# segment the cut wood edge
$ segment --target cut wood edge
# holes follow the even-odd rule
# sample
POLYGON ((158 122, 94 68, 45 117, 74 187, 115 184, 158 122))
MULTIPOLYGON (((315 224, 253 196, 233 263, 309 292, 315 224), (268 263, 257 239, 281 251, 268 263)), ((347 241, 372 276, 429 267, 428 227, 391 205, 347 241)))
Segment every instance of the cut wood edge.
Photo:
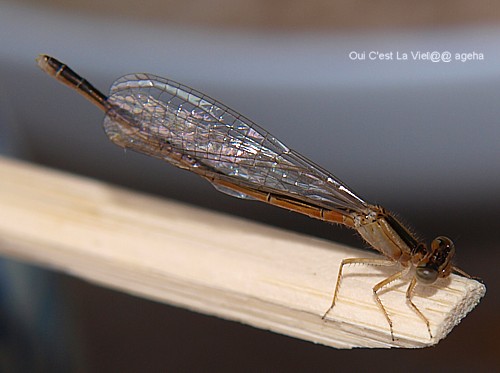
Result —
POLYGON ((12 257, 59 270, 101 285, 151 299, 337 348, 370 347, 423 347, 433 345, 445 337, 460 320, 478 304, 486 289, 482 283, 454 275, 427 288, 417 288, 414 301, 430 321, 434 338, 430 339, 424 323, 406 304, 404 283, 391 285, 381 296, 393 321, 396 340, 392 342, 386 320, 373 300, 371 287, 390 273, 391 268, 348 266, 342 283, 338 303, 323 321, 321 317, 330 304, 339 262, 346 257, 367 257, 373 254, 337 244, 269 227, 239 219, 128 191, 99 182, 0 157, 0 253, 12 257))

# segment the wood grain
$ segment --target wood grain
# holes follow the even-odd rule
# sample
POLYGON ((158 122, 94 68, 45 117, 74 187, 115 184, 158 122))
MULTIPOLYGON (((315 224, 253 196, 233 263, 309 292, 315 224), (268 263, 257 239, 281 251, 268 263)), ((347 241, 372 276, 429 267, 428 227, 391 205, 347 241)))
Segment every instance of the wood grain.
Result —
POLYGON ((101 285, 155 300, 337 348, 370 347, 423 347, 437 343, 477 304, 485 292, 485 286, 476 281, 455 276, 424 289, 418 286, 414 301, 430 320, 434 338, 430 340, 424 323, 405 303, 405 282, 392 284, 381 296, 393 321, 396 341, 391 341, 388 324, 373 299, 371 287, 395 269, 364 266, 347 266, 337 304, 325 321, 320 318, 330 304, 340 261, 344 258, 375 255, 330 242, 269 227, 236 218, 125 190, 96 181, 5 158, 0 158, 0 254, 65 272, 101 285))

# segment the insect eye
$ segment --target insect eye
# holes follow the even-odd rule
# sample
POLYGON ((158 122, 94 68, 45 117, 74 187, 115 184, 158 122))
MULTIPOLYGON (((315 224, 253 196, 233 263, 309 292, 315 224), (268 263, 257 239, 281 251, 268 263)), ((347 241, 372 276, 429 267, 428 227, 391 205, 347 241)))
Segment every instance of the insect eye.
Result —
POLYGON ((431 249, 434 251, 439 249, 443 250, 445 248, 448 250, 454 250, 454 245, 452 241, 448 237, 442 236, 440 236, 436 238, 431 242, 431 249))
POLYGON ((417 278, 421 283, 426 284, 431 284, 435 282, 438 277, 438 271, 435 269, 423 266, 420 266, 416 268, 416 274, 417 278))

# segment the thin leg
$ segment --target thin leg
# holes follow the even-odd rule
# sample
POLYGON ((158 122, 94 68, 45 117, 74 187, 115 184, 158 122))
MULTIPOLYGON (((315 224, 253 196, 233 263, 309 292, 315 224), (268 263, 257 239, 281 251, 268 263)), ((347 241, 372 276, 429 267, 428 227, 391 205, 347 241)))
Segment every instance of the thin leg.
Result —
POLYGON ((333 308, 336 303, 339 291, 342 278, 342 274, 344 265, 357 264, 377 265, 386 266, 392 266, 396 264, 396 262, 388 260, 383 259, 367 258, 346 258, 348 259, 343 259, 339 268, 336 285, 331 305, 323 315, 321 319, 325 319, 327 315, 333 308))
POLYGON ((377 293, 381 289, 390 283, 402 277, 407 271, 406 268, 394 274, 380 282, 373 287, 373 291, 375 299, 377 303, 383 312, 386 319, 389 325, 392 340, 394 341, 393 326, 392 321, 389 316, 382 302, 377 293))
POLYGON ((413 292, 414 289, 417 283, 417 282, 416 278, 413 278, 407 290, 406 294, 406 298, 409 304, 417 315, 426 323, 428 331, 431 340, 433 338, 430 327, 430 323, 429 321, 411 300, 413 292))
POLYGON ((483 280, 481 278, 473 276, 470 275, 461 269, 457 267, 453 266, 452 268, 452 272, 464 277, 478 281, 483 284, 483 280))

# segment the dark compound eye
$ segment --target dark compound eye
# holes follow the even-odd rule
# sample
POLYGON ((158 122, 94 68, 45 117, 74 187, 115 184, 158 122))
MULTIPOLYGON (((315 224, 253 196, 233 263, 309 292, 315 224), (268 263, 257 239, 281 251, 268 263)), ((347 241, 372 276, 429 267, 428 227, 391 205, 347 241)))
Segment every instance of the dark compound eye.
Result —
POLYGON ((433 251, 446 249, 447 251, 452 250, 454 250, 454 245, 452 241, 447 237, 443 236, 439 236, 434 239, 431 243, 431 248, 433 251))
POLYGON ((430 268, 424 266, 420 266, 416 268, 416 274, 417 278, 421 283, 426 284, 431 284, 435 282, 438 277, 438 272, 436 269, 430 268))

